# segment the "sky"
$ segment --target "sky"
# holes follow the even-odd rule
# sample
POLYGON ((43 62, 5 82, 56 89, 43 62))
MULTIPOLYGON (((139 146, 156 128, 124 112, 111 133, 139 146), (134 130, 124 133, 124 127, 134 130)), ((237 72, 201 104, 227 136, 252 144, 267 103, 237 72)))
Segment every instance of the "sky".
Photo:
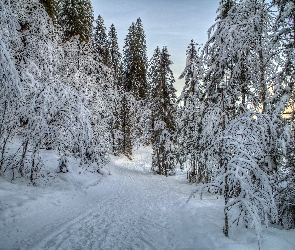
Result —
POLYGON ((174 85, 177 90, 177 95, 180 94, 184 85, 184 80, 177 80, 185 67, 186 61, 186 50, 192 38, 197 44, 204 44, 207 40, 208 36, 207 32, 209 27, 214 24, 216 16, 216 11, 219 5, 219 0, 91 0, 93 6, 95 20, 99 14, 103 17, 105 25, 108 30, 112 23, 115 25, 118 35, 118 40, 121 50, 123 49, 124 41, 128 32, 130 25, 140 17, 142 21, 146 37, 148 58, 150 59, 156 47, 160 47, 167 46, 169 52, 171 56, 170 59, 174 62, 171 66, 176 81, 174 85))

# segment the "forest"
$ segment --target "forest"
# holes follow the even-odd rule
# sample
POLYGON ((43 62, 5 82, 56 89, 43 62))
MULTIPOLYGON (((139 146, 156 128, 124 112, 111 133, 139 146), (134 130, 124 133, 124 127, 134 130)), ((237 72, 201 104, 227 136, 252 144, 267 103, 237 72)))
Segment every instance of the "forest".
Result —
POLYGON ((271 225, 286 229, 295 229, 295 82, 295 4, 293 0, 221 0, 216 15, 216 21, 208 30, 208 41, 202 46, 191 40, 186 52, 187 60, 180 78, 186 80, 181 96, 176 96, 175 79, 170 67, 172 63, 167 46, 155 48, 152 58, 148 58, 144 25, 140 17, 131 24, 127 32, 123 48, 119 48, 115 23, 106 29, 102 15, 94 18, 91 0, 0 0, 0 182, 12 182, 17 179, 26 179, 34 186, 38 187, 40 178, 50 180, 49 171, 41 156, 43 151, 54 151, 58 156, 58 168, 60 173, 66 175, 69 170, 69 158, 73 157, 79 161, 79 168, 103 175, 103 168, 109 161, 109 157, 123 155, 132 161, 134 149, 143 146, 151 146, 151 172, 171 178, 179 170, 187 171, 187 183, 194 185, 189 201, 197 194, 218 194, 224 198, 224 235, 228 236, 233 225, 241 225, 254 229, 259 243, 263 225, 271 225))

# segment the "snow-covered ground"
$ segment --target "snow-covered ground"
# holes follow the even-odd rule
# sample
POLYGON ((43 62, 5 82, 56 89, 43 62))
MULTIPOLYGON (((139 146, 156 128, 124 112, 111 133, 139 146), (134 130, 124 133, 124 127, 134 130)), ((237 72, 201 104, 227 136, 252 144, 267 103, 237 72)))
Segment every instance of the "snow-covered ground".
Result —
MULTIPOLYGON (((103 178, 100 174, 81 171, 73 158, 71 162, 70 173, 62 174, 54 174, 49 183, 36 187, 28 186, 24 183, 17 181, 13 184, 0 177, 0 249, 125 249, 211 249, 259 249, 254 231, 239 228, 232 230, 230 238, 225 238, 222 232, 223 222, 223 199, 218 195, 206 194, 201 201, 198 196, 186 202, 194 186, 187 184, 186 173, 178 172, 176 176, 167 177, 155 175, 150 172, 151 151, 147 148, 136 151, 132 162, 122 156, 112 158, 109 166, 103 170, 107 173, 103 178)), ((281 230, 271 227, 263 230, 262 249, 289 250, 295 250, 295 230, 281 230)), ((57 159, 50 153, 44 156, 48 165, 57 165, 57 159)))

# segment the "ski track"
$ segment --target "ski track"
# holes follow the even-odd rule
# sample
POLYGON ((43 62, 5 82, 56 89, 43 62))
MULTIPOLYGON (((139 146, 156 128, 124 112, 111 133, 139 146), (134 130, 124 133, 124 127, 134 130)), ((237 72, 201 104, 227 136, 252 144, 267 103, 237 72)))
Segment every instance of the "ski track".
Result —
POLYGON ((106 196, 100 199, 96 206, 80 216, 62 226, 58 231, 55 231, 44 239, 41 243, 36 245, 33 249, 136 249, 173 249, 167 245, 175 235, 171 234, 169 227, 169 216, 176 213, 174 205, 174 197, 170 197, 169 191, 163 188, 161 184, 156 176, 138 173, 124 169, 113 169, 112 171, 115 178, 109 177, 111 181, 105 183, 110 191, 106 196), (169 205, 169 207, 163 206, 163 203, 169 205), (155 203, 154 196, 158 196, 155 203), (170 213, 167 213, 167 209, 171 209, 170 213), (156 183, 151 182, 152 178, 156 183), (169 234, 165 233, 169 230, 169 234), (151 183, 155 185, 150 186, 151 183))
MULTIPOLYGON (((187 250, 198 249, 202 250, 227 249, 257 249, 255 236, 245 238, 244 242, 240 242, 224 237, 222 231, 222 219, 223 203, 222 199, 216 200, 218 196, 210 195, 202 201, 197 198, 186 202, 193 186, 189 185, 183 181, 143 172, 120 166, 114 166, 110 168, 112 174, 96 185, 91 185, 83 189, 77 189, 73 192, 63 192, 64 201, 49 194, 43 199, 46 204, 33 211, 28 211, 25 205, 20 206, 18 213, 11 214, 22 214, 12 218, 7 217, 0 229, 3 244, 0 244, 0 249, 33 249, 37 250, 44 249, 100 249, 104 250, 115 249, 151 249, 187 250)), ((33 199, 29 194, 27 200, 31 197, 33 202, 43 198, 41 196, 33 199)))

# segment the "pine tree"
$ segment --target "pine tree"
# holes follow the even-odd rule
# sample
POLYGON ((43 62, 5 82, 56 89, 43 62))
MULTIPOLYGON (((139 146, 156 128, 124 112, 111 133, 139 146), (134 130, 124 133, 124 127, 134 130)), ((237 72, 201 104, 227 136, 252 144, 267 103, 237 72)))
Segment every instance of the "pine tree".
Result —
MULTIPOLYGON (((278 66, 284 57, 280 52, 280 44, 274 39, 273 32, 274 19, 269 10, 269 5, 262 0, 248 0, 246 1, 238 1, 229 8, 223 6, 219 7, 219 21, 210 29, 211 35, 203 51, 203 81, 206 87, 204 94, 204 98, 208 99, 206 111, 202 120, 202 134, 200 143, 206 146, 201 159, 211 174, 211 183, 204 186, 214 186, 213 191, 221 190, 225 199, 225 219, 224 234, 228 236, 231 221, 230 210, 237 205, 244 217, 253 221, 259 240, 262 220, 270 219, 274 222, 277 218, 274 203, 272 180, 279 165, 277 159, 285 144, 289 145, 286 139, 281 145, 279 138, 284 134, 280 122, 280 114, 284 108, 282 104, 287 98, 282 96, 278 90, 284 88, 284 83, 277 80, 280 70, 278 66), (255 191, 264 199, 260 200, 255 198, 255 191), (244 188, 248 185, 253 189, 244 188), (251 138, 256 138, 255 143, 251 138), (276 86, 271 92, 272 86, 276 86), (269 199, 270 203, 264 202, 269 199), (255 190, 253 194, 251 190, 255 190)), ((238 217, 232 221, 239 221, 242 217, 238 217)), ((223 4, 229 2, 223 0, 223 4)))
POLYGON ((197 45, 192 39, 186 53, 187 55, 186 66, 179 79, 185 78, 185 85, 181 94, 178 99, 178 103, 184 102, 180 108, 180 121, 178 125, 178 146, 179 150, 178 155, 182 158, 179 163, 188 162, 191 166, 188 175, 189 181, 199 181, 203 178, 201 172, 201 165, 198 160, 200 153, 200 138, 201 122, 203 106, 201 100, 202 94, 204 90, 199 78, 197 76, 201 65, 200 48, 196 48, 197 45), (195 178, 198 174, 198 180, 195 178))
POLYGON ((40 0, 40 2, 44 7, 46 11, 51 18, 51 19, 55 21, 56 18, 57 6, 56 0, 40 0))
POLYGON ((125 40, 124 51, 123 69, 124 71, 124 80, 125 90, 129 92, 130 91, 135 96, 136 100, 144 100, 147 95, 147 81, 146 77, 147 73, 147 59, 146 50, 147 52, 146 44, 146 40, 143 28, 141 19, 139 17, 136 23, 132 23, 128 31, 128 34, 125 40))
POLYGON ((95 51, 101 59, 101 62, 105 65, 109 67, 111 67, 111 58, 109 46, 108 39, 106 32, 106 27, 105 27, 103 18, 99 15, 97 19, 95 21, 96 25, 94 28, 94 47, 95 51))
MULTIPOLYGON (((108 36, 108 44, 110 56, 110 66, 112 70, 114 77, 114 88, 116 93, 115 103, 116 101, 116 108, 114 112, 113 128, 112 132, 113 146, 113 152, 115 155, 123 152, 123 145, 125 144, 123 138, 123 123, 122 114, 124 111, 122 106, 127 104, 124 93, 123 84, 122 56, 119 48, 117 34, 114 24, 112 24, 109 31, 108 36)), ((128 155, 131 155, 132 152, 124 152, 128 155)))
POLYGON ((93 10, 90 0, 58 0, 58 6, 57 21, 59 25, 63 32, 63 40, 68 41, 75 36, 79 36, 80 42, 88 42, 92 37, 93 10))
POLYGON ((143 129, 139 125, 142 118, 139 112, 135 112, 135 110, 142 110, 146 108, 146 99, 148 94, 147 75, 147 68, 146 41, 141 20, 139 17, 136 23, 132 23, 128 30, 128 33, 125 42, 123 53, 123 87, 125 98, 123 109, 123 118, 124 144, 124 151, 130 156, 135 138, 140 138, 143 134, 143 129), (125 97, 128 96, 128 99, 125 97))
POLYGON ((152 144, 153 150, 152 165, 152 169, 158 173, 167 176, 170 174, 174 173, 175 167, 175 136, 176 126, 175 121, 176 109, 175 105, 176 101, 175 89, 172 84, 175 82, 170 66, 172 63, 166 46, 161 50, 157 47, 150 62, 149 74, 150 94, 149 98, 150 102, 151 116, 152 144))
POLYGON ((295 49, 295 5, 293 0, 274 0, 273 4, 278 7, 279 13, 276 20, 276 33, 275 31, 276 40, 280 42, 282 47, 280 58, 282 59, 279 63, 280 66, 278 70, 277 80, 278 84, 276 85, 275 92, 272 103, 274 112, 279 118, 283 112, 283 119, 279 119, 280 129, 282 132, 282 140, 286 146, 277 151, 278 154, 276 159, 278 164, 277 176, 275 177, 276 183, 276 201, 279 212, 279 223, 285 228, 289 229, 295 227, 295 197, 294 186, 295 174, 294 167, 295 163, 294 148, 294 139, 295 135, 294 130, 294 122, 295 114, 294 109, 295 91, 294 86, 295 88, 295 49), (291 136, 285 133, 291 129, 291 136))
POLYGON ((108 41, 111 60, 111 68, 113 69, 115 77, 120 85, 121 83, 122 85, 122 78, 123 74, 122 69, 122 55, 121 55, 118 43, 117 32, 115 27, 114 24, 112 24, 109 31, 108 36, 108 41))

